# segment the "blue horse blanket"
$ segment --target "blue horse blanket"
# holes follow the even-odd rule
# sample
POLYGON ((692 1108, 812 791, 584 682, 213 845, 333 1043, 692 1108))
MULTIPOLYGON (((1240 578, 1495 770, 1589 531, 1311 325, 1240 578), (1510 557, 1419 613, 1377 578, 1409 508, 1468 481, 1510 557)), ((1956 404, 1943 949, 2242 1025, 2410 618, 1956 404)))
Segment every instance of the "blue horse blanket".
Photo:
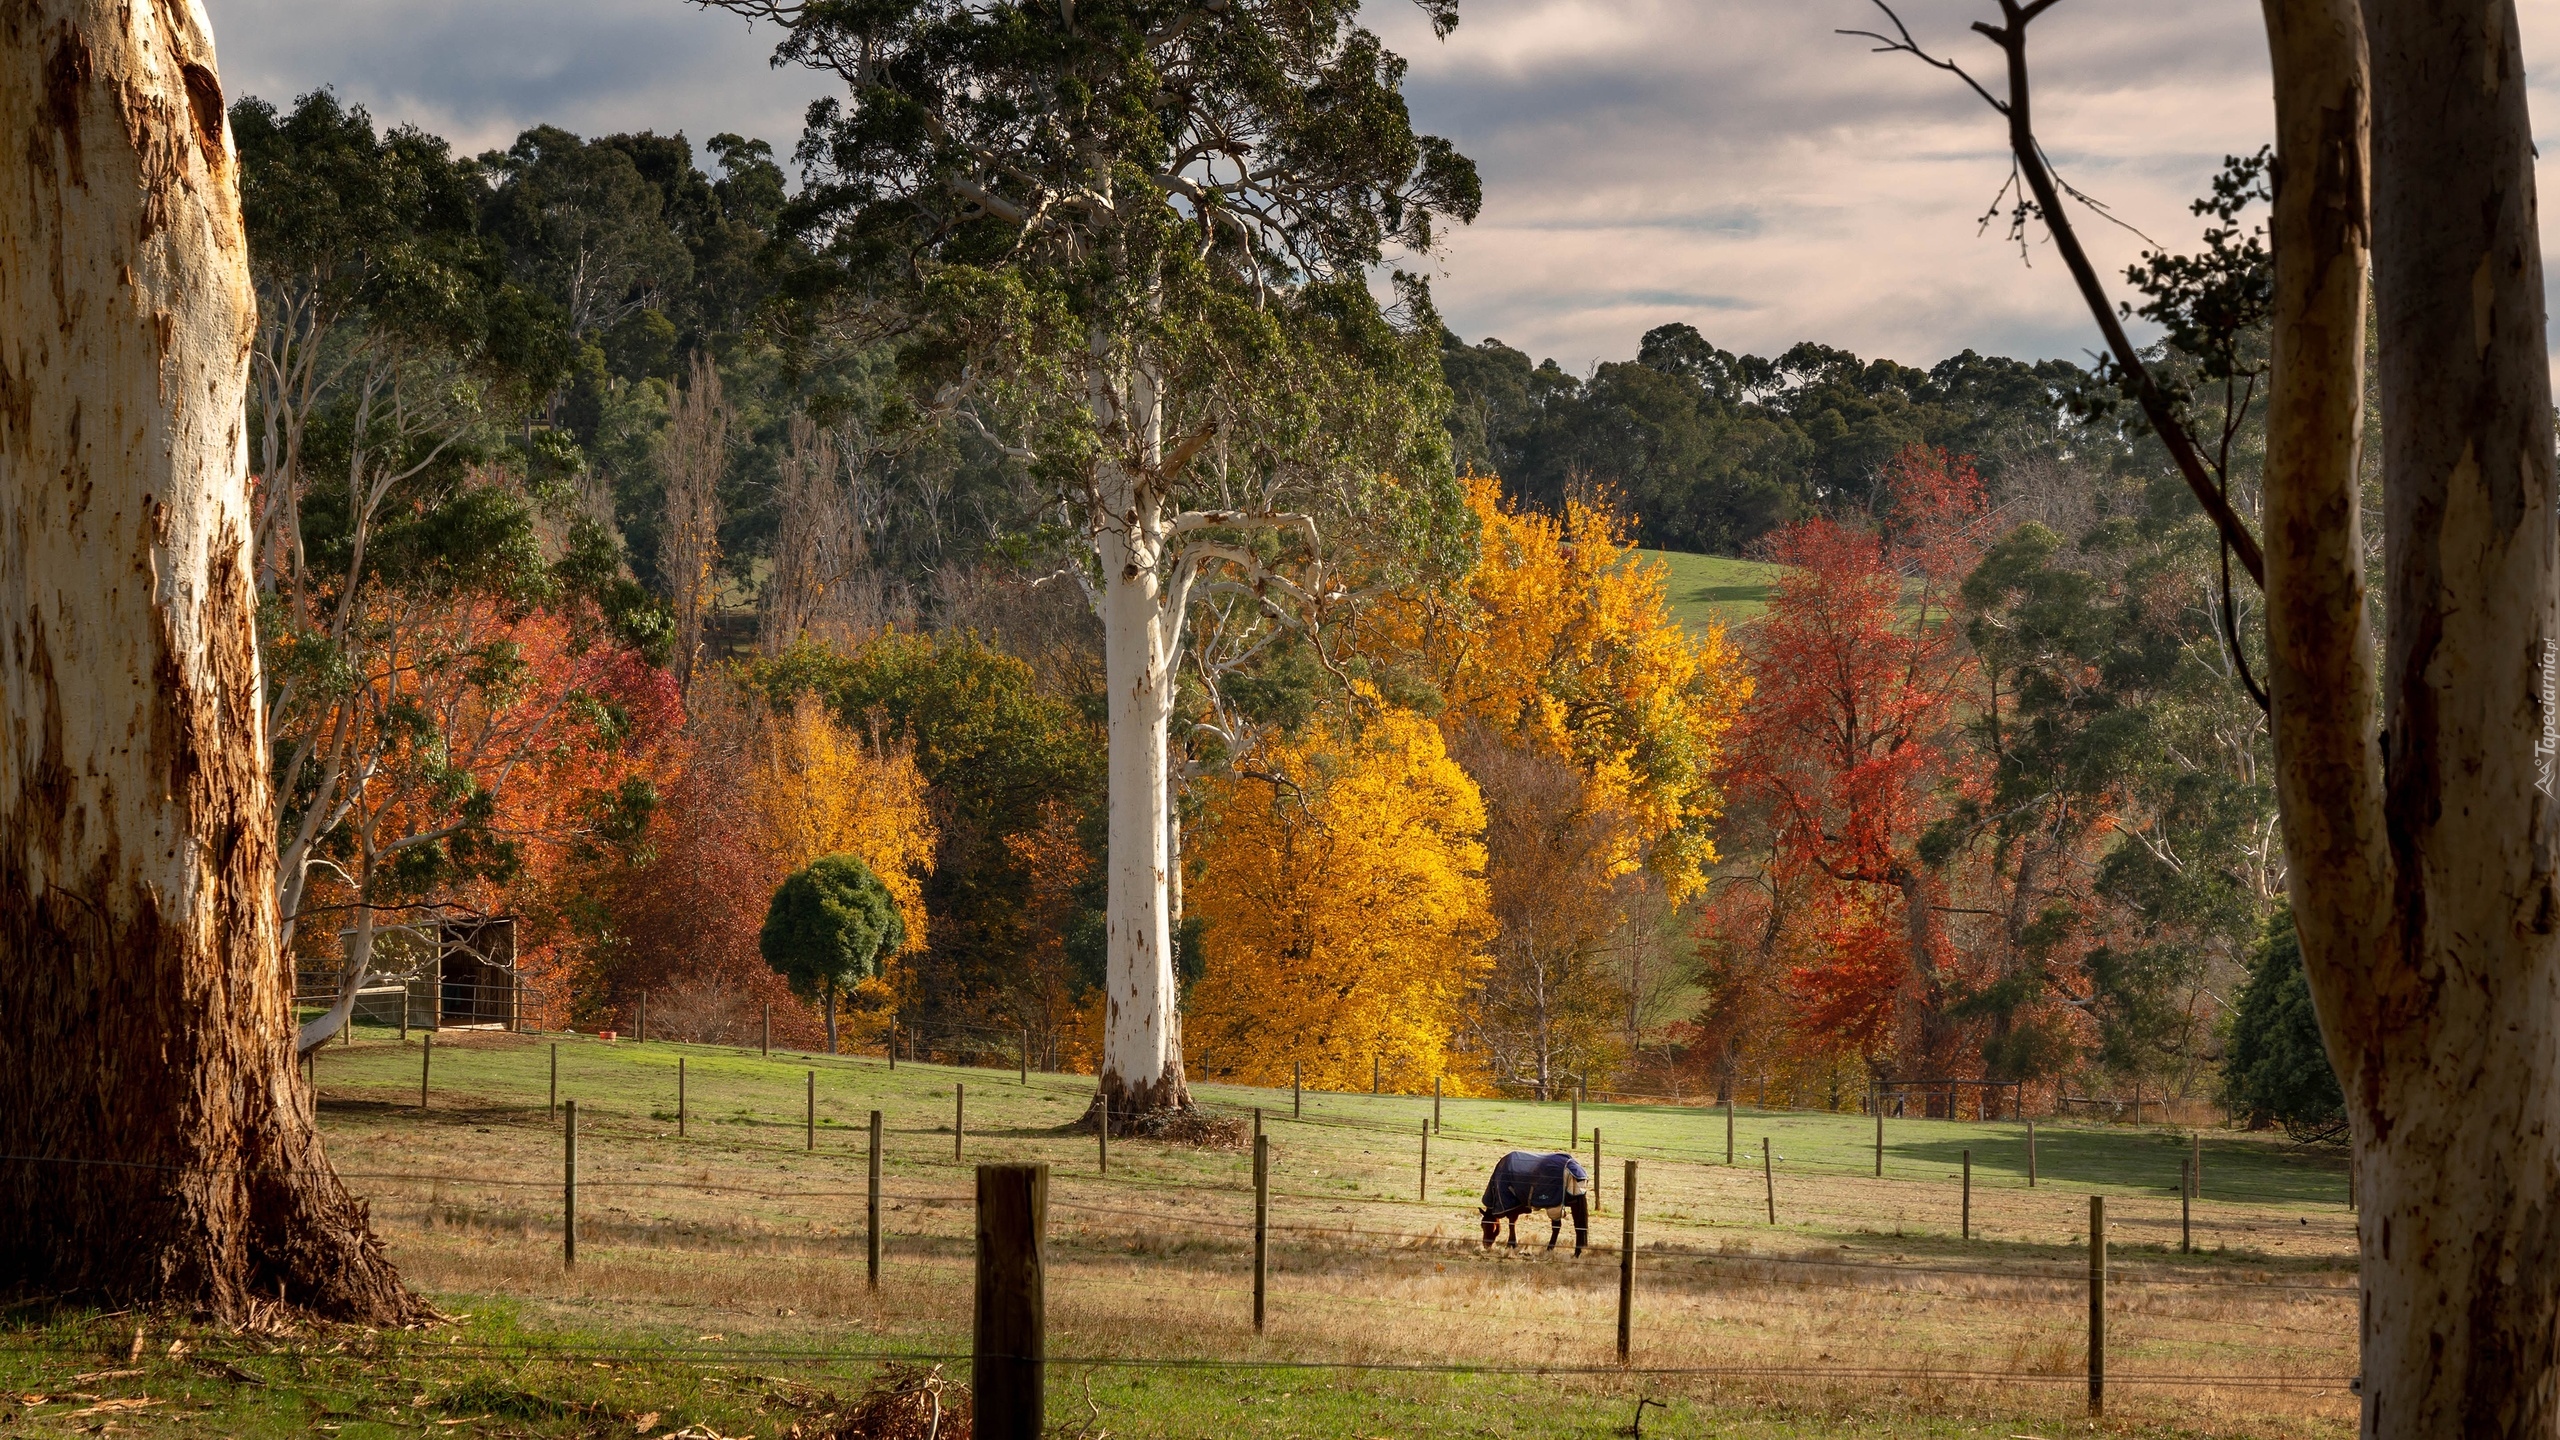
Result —
POLYGON ((1512 1151, 1496 1164, 1481 1199, 1485 1219, 1503 1218, 1531 1211, 1566 1207, 1570 1202, 1566 1181, 1568 1174, 1577 1182, 1587 1182, 1588 1175, 1576 1159, 1567 1153, 1512 1151))

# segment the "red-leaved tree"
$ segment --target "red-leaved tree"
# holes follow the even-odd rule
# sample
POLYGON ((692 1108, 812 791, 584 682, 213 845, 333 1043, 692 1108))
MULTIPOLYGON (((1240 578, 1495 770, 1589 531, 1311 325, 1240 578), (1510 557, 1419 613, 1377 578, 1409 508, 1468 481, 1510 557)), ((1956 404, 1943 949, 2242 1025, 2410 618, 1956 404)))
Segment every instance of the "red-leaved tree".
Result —
POLYGON ((1969 461, 1915 446, 1893 460, 1882 480, 1889 507, 1875 522, 1815 518, 1780 530, 1768 544, 1767 557, 1790 568, 1745 638, 1755 689, 1737 732, 1732 787, 1735 812, 1760 826, 1757 868, 1708 914, 1734 974, 1783 988, 1781 1009, 1796 1044, 1909 1069, 1944 1065, 1954 1048, 1945 1016, 1944 946, 1931 918, 1938 886, 1916 850, 1940 795, 1963 780, 1953 703, 1967 667, 1962 635, 1950 608, 1956 588, 1979 554, 1985 509, 1982 486, 1969 461))

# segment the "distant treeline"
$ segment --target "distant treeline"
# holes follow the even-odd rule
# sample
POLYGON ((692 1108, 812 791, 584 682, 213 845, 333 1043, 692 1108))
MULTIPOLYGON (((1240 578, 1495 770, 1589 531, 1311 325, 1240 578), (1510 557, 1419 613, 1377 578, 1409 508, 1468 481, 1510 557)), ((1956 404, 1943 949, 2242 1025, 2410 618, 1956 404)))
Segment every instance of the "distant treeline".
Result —
POLYGON ((1687 323, 1648 330, 1633 360, 1604 363, 1583 379, 1489 337, 1471 346, 1453 334, 1444 340, 1444 367, 1454 397, 1449 422, 1460 462, 1501 475, 1512 494, 1548 509, 1568 495, 1605 493, 1635 520, 1643 544, 1668 549, 1739 553, 1777 526, 1808 515, 1870 509, 1876 476, 1907 446, 1925 445, 1975 457, 1986 479, 1997 483, 2004 460, 2061 448, 2076 431, 2064 403, 2085 372, 2066 361, 2027 362, 1964 351, 1925 370, 1805 341, 1772 359, 1720 350, 1687 323))

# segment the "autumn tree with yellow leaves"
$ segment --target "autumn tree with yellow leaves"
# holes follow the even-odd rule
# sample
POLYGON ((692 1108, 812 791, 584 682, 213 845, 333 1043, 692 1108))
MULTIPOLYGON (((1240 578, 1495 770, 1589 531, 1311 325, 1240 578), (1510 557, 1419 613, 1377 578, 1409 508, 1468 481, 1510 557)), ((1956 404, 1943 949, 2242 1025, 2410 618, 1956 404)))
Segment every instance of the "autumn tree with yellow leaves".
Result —
POLYGON ((1470 1074, 1449 1048, 1465 1006, 1489 966, 1490 896, 1483 877, 1485 810, 1476 785, 1452 758, 1431 720, 1382 702, 1363 685, 1349 713, 1311 723, 1297 736, 1272 740, 1239 772, 1214 781, 1187 899, 1206 924, 1205 969, 1190 991, 1184 1031, 1185 1055, 1197 1077, 1263 1084, 1287 1083, 1295 1063, 1317 1088, 1362 1088, 1376 1072, 1390 1090, 1420 1091, 1445 1074, 1466 1090, 1470 1074))
MULTIPOLYGON (((922 950, 928 937, 922 882, 931 867, 936 839, 925 782, 909 743, 855 731, 838 720, 818 696, 803 691, 783 710, 763 710, 751 743, 748 797, 760 823, 754 828, 771 870, 789 875, 830 854, 858 855, 888 890, 905 930, 899 955, 922 950)), ((884 963, 881 973, 843 998, 854 1013, 856 1033, 885 1032, 896 995, 894 968, 884 963)))
POLYGON ((1722 809, 1716 776, 1728 733, 1750 692, 1742 657, 1719 626, 1694 634, 1671 615, 1665 570, 1634 555, 1624 521, 1602 506, 1574 500, 1556 517, 1507 503, 1494 478, 1471 479, 1467 499, 1480 527, 1478 561, 1462 587, 1389 596, 1361 618, 1361 655, 1374 671, 1405 676, 1440 698, 1439 724, 1497 818, 1488 877, 1500 931, 1491 948, 1495 963, 1468 1011, 1468 1049, 1495 1075, 1547 1095, 1565 1074, 1583 1075, 1624 1065, 1638 1010, 1661 991, 1663 950, 1646 931, 1699 893, 1716 855, 1710 832, 1722 809))

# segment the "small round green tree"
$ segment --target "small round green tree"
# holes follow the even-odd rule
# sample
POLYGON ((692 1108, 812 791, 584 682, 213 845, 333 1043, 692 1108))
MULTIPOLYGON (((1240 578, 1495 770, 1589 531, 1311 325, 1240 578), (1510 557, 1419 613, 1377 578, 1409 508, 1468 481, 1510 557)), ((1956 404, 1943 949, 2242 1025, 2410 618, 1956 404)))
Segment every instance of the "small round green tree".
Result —
POLYGON ((837 1052, 837 996, 877 973, 880 956, 896 951, 905 941, 904 924, 885 885, 859 857, 847 853, 822 857, 784 880, 773 896, 760 935, 760 950, 767 964, 786 979, 795 995, 824 1002, 828 1054, 837 1052))

